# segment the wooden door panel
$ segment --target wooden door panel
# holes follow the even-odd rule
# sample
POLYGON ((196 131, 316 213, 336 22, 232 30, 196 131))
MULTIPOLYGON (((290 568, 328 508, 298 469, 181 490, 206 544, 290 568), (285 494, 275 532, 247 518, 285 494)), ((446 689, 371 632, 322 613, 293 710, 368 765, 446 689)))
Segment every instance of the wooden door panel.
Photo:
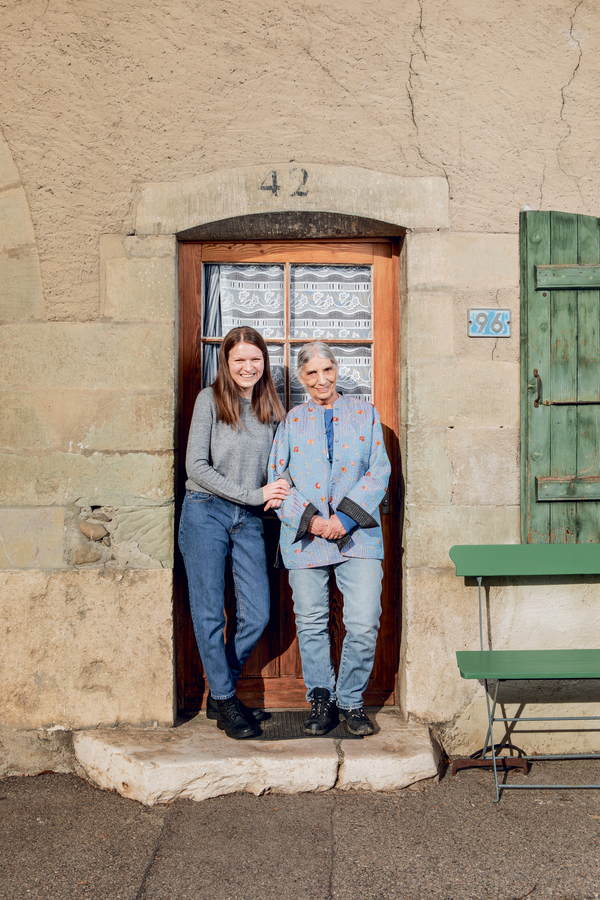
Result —
POLYGON ((523 292, 527 300, 523 304, 521 320, 526 362, 524 376, 527 393, 522 404, 523 446, 527 448, 521 459, 525 468, 523 490, 526 496, 522 498, 522 512, 527 514, 523 523, 524 543, 547 543, 550 527, 550 510, 547 504, 538 504, 536 497, 535 475, 548 473, 535 462, 546 458, 550 444, 550 416, 532 416, 535 379, 532 371, 537 368, 543 384, 548 384, 550 372, 550 327, 549 304, 543 292, 536 292, 535 277, 535 266, 550 264, 550 213, 540 213, 534 220, 522 218, 521 245, 521 255, 523 292))
POLYGON ((401 576, 399 548, 400 503, 398 481, 400 462, 398 433, 399 413, 399 328, 393 323, 399 323, 399 260, 398 247, 391 244, 375 244, 374 249, 374 295, 386 301, 374 304, 373 315, 374 350, 373 355, 373 401, 380 415, 385 446, 392 466, 386 501, 382 506, 381 518, 384 547, 382 594, 382 612, 374 665, 365 700, 366 704, 398 703, 396 682, 399 660, 399 592, 401 576))
MULTIPOLYGON (((579 397, 600 397, 600 296, 598 290, 578 290, 578 337, 577 348, 578 354, 577 389, 579 397)), ((577 472, 585 476, 600 476, 600 406, 582 406, 577 408, 577 472)), ((578 216, 578 237, 577 262, 584 265, 598 265, 600 258, 600 246, 598 220, 587 216, 578 216)), ((582 542, 594 542, 599 540, 599 522, 600 506, 595 503, 578 503, 578 528, 577 541, 582 542)))
POLYGON ((228 242, 202 243, 202 257, 205 262, 231 262, 234 258, 236 263, 254 263, 261 264, 280 263, 345 264, 352 265, 371 264, 375 245, 388 247, 389 243, 372 242, 290 241, 274 243, 268 242, 253 241, 245 243, 228 242))
MULTIPOLYGON (((381 416, 386 447, 392 463, 389 497, 389 513, 381 517, 386 551, 384 563, 383 609, 375 663, 365 702, 372 705, 397 703, 397 675, 399 652, 399 555, 399 506, 397 502, 399 377, 398 248, 389 241, 335 241, 223 242, 185 243, 180 245, 180 377, 179 446, 181 450, 178 481, 180 503, 183 497, 185 480, 184 452, 195 398, 200 389, 202 344, 201 319, 202 264, 210 262, 373 265, 373 354, 372 359, 373 399, 381 416)), ((307 705, 287 571, 274 568, 279 522, 274 516, 266 516, 265 527, 271 588, 271 617, 269 625, 243 670, 238 686, 238 694, 252 705, 260 704, 269 707, 301 707, 307 705)), ((178 697, 180 709, 190 712, 204 706, 208 690, 194 640, 187 598, 187 587, 181 558, 177 553, 176 576, 176 616, 178 671, 178 697)), ((331 592, 331 610, 332 658, 337 668, 344 633, 341 600, 335 588, 331 592)), ((231 584, 227 590, 226 611, 232 612, 236 607, 231 584)), ((229 614, 227 629, 235 618, 229 614)))
POLYGON ((287 573, 283 568, 280 572, 280 593, 279 608, 278 620, 280 633, 285 638, 281 641, 279 663, 281 676, 291 676, 301 679, 301 661, 295 625, 295 620, 291 596, 291 590, 289 586, 287 573))
POLYGON ((600 504, 593 493, 585 490, 561 493, 549 489, 552 483, 575 484, 576 479, 599 476, 600 472, 600 363, 600 297, 597 266, 600 259, 600 232, 598 218, 557 212, 533 211, 521 215, 521 273, 522 381, 522 534, 524 543, 600 542, 600 504))
MULTIPOLYGON (((562 291, 550 291, 550 395, 555 400, 568 400, 577 398, 577 355, 576 348, 577 296, 576 291, 562 291)), ((577 472, 577 442, 573 438, 576 433, 577 406, 555 406, 550 409, 550 475, 555 476, 577 472)), ((553 213, 550 223, 551 264, 565 264, 577 260, 577 234, 571 214, 553 213)), ((576 503, 552 503, 550 507, 550 529, 555 543, 575 542, 576 536, 576 503)))

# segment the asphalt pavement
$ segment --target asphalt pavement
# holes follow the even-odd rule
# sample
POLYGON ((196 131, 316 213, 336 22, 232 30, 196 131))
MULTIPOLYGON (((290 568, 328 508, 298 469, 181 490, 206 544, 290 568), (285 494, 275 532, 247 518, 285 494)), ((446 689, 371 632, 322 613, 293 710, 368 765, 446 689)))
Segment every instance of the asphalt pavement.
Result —
MULTIPOLYGON (((480 769, 471 769, 391 794, 330 791, 319 793, 256 796, 239 793, 200 802, 180 801, 150 808, 94 787, 74 776, 53 774, 0 778, 0 900, 239 900, 425 900, 432 897, 447 900, 589 900, 600 897, 600 791, 508 791, 494 804, 491 773, 480 769)), ((529 776, 510 774, 511 784, 538 781, 593 783, 600 781, 600 760, 535 763, 529 776)))

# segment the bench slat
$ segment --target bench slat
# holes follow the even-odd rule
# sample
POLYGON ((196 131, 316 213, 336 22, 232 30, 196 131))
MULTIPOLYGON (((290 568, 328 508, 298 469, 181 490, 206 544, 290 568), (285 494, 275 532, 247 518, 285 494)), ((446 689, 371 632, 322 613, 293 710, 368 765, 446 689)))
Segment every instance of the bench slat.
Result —
POLYGON ((579 679, 600 678, 600 649, 572 649, 572 650, 460 651, 456 652, 458 666, 462 677, 466 679, 505 679, 509 680, 562 679, 579 679))
POLYGON ((515 544, 513 545, 454 545, 450 551, 450 556, 456 567, 456 575, 465 577, 506 576, 583 575, 600 574, 600 544, 515 544))

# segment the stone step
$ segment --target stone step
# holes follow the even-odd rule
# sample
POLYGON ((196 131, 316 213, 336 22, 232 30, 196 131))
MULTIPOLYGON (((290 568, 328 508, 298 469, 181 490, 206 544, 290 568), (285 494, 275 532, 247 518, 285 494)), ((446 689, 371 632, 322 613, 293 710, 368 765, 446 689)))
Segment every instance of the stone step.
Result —
POLYGON ((75 753, 89 780, 94 784, 150 806, 180 798, 202 800, 238 791, 250 792, 258 796, 264 793, 297 793, 332 789, 378 791, 393 791, 436 776, 440 766, 440 752, 426 725, 405 724, 395 711, 383 710, 371 716, 376 720, 376 734, 362 740, 304 739, 284 741, 235 741, 229 738, 201 713, 190 721, 173 728, 142 728, 124 727, 77 732, 74 736, 75 753))

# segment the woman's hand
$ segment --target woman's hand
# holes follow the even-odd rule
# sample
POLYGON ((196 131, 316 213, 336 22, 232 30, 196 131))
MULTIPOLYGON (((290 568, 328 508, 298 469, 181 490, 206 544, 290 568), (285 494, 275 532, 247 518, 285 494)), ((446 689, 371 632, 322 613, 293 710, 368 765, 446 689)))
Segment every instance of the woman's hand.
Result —
POLYGON ((265 511, 272 508, 278 508, 282 502, 290 493, 290 487, 287 481, 283 478, 279 478, 274 482, 266 485, 262 488, 263 496, 265 503, 265 511))
POLYGON ((318 515, 314 515, 311 520, 307 529, 309 533, 318 536, 323 536, 324 531, 327 526, 327 521, 322 517, 318 515))
POLYGON ((309 533, 322 537, 328 540, 337 540, 347 533, 338 516, 334 515, 327 520, 320 516, 316 515, 312 518, 308 529, 309 533))
POLYGON ((340 519, 334 513, 325 523, 326 527, 321 536, 328 540, 337 540, 344 536, 347 533, 340 519))

